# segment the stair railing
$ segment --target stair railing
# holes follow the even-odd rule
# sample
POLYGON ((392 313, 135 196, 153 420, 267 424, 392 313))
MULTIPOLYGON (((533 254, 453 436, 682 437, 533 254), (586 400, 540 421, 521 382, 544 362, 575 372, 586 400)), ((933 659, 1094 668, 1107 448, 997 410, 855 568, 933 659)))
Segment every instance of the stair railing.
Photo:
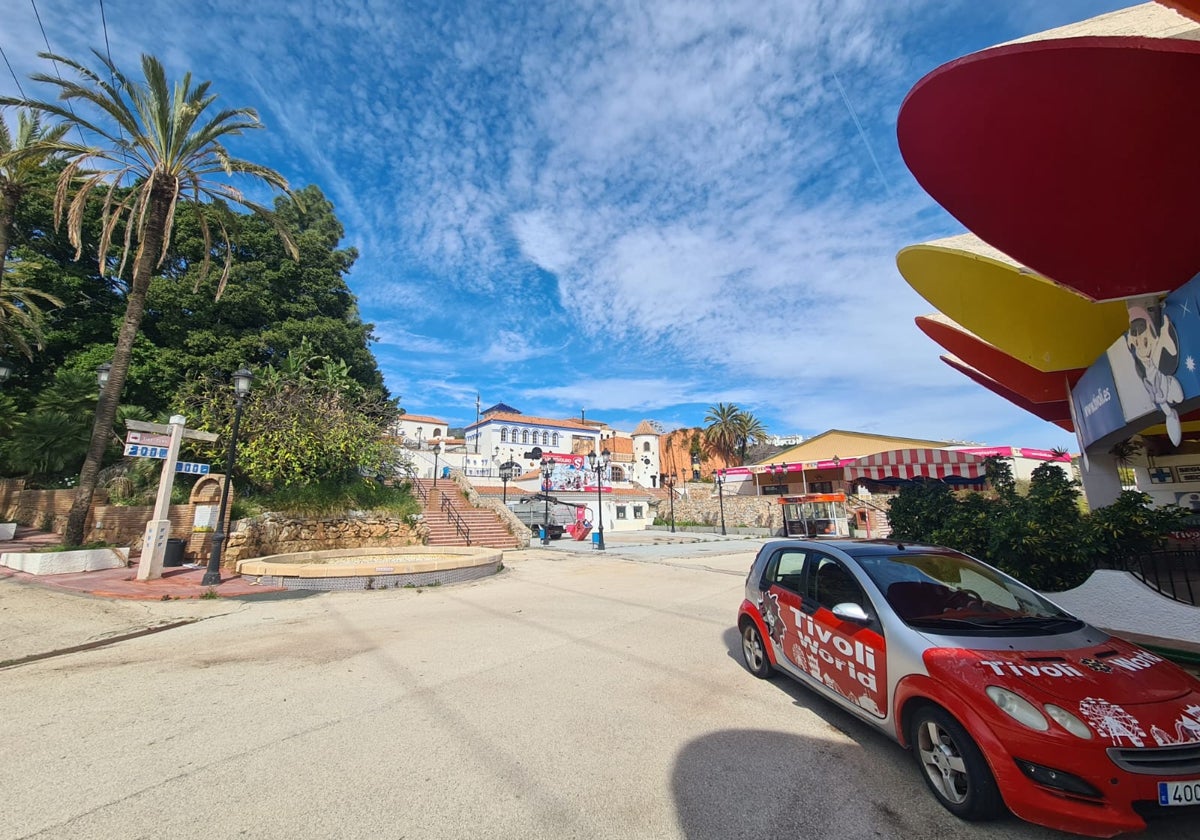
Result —
POLYGON ((467 545, 471 545, 470 532, 470 528, 450 500, 448 496, 442 493, 440 508, 447 518, 454 526, 459 537, 464 539, 467 545))

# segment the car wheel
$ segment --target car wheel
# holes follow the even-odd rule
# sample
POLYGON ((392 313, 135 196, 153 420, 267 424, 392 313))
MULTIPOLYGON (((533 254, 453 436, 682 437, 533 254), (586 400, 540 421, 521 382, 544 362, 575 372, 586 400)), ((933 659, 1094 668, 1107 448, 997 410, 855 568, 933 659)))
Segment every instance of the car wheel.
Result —
POLYGON ((940 707, 929 705, 918 710, 913 717, 911 740, 915 756, 927 784, 937 800, 949 811, 964 820, 979 821, 993 819, 1004 813, 1004 805, 993 776, 981 751, 962 725, 952 716, 940 707))
POLYGON ((755 676, 761 679, 768 679, 774 674, 774 669, 769 660, 762 637, 755 623, 751 620, 747 620, 744 624, 742 632, 742 647, 743 657, 747 668, 755 676))

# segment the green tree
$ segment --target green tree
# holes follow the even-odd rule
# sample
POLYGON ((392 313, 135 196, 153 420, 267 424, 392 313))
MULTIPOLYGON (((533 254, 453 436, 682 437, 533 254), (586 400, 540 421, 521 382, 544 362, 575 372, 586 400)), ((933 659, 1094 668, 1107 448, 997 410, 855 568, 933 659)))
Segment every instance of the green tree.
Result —
POLYGON ((767 430, 765 426, 758 418, 746 411, 739 411, 735 421, 735 425, 737 432, 737 450, 740 463, 745 463, 747 451, 751 445, 764 442, 767 437, 767 430))
POLYGON ((39 172, 52 153, 46 148, 61 139, 66 130, 64 125, 45 126, 36 112, 21 109, 17 116, 17 129, 14 135, 0 113, 0 351, 6 344, 27 358, 33 359, 33 346, 40 348, 43 342, 41 305, 62 306, 61 301, 51 294, 28 286, 12 283, 7 271, 7 261, 17 212, 23 198, 37 179, 39 172))
POLYGON ((275 206, 276 217, 289 231, 300 252, 299 264, 290 258, 269 224, 254 215, 233 216, 227 223, 236 244, 229 284, 219 299, 214 294, 214 278, 201 279, 200 268, 204 244, 199 229, 185 213, 176 227, 176 245, 166 271, 152 281, 142 333, 154 355, 135 359, 130 371, 131 395, 150 405, 146 391, 171 394, 190 376, 224 375, 244 365, 254 368, 276 365, 304 342, 310 354, 344 362, 346 374, 364 388, 384 396, 383 380, 371 350, 371 325, 363 323, 345 278, 357 256, 353 249, 338 248, 343 228, 317 186, 310 186, 296 192, 304 207, 300 209, 291 197, 278 197, 275 206))
MULTIPOLYGON (((394 455, 382 439, 382 433, 398 412, 393 401, 383 400, 348 377, 338 363, 309 354, 306 346, 291 352, 290 359, 257 372, 253 390, 244 403, 236 470, 255 489, 262 492, 321 483, 347 484, 390 472, 389 464, 394 455)), ((200 424, 223 435, 224 443, 199 450, 199 458, 220 461, 234 411, 233 396, 222 379, 192 382, 192 394, 185 400, 189 411, 200 418, 200 424)))
MULTIPOLYGON (((107 147, 88 147, 59 140, 45 146, 69 160, 59 179, 55 208, 57 218, 65 213, 71 241, 82 251, 82 219, 90 196, 103 197, 101 238, 98 249, 101 264, 107 260, 119 225, 126 225, 118 276, 132 255, 132 273, 125 297, 125 311, 114 350, 109 383, 101 397, 64 538, 69 543, 80 544, 105 448, 110 436, 142 318, 153 273, 167 255, 180 199, 189 195, 188 207, 194 212, 206 242, 211 243, 211 224, 225 232, 220 213, 206 214, 208 202, 229 202, 266 215, 268 211, 247 199, 238 189, 213 176, 247 175, 286 192, 285 178, 269 168, 230 156, 222 141, 262 127, 253 108, 211 110, 216 98, 205 81, 193 86, 190 72, 172 87, 160 62, 154 56, 142 55, 143 83, 126 77, 109 59, 94 51, 104 70, 99 73, 71 59, 43 52, 41 56, 77 73, 79 82, 49 74, 34 74, 33 80, 57 88, 60 104, 48 101, 0 99, 0 104, 15 104, 54 116, 68 127, 78 126, 103 139, 107 147)), ((224 266, 216 289, 219 296, 228 278, 233 250, 224 237, 224 266)), ((203 260, 206 266, 214 249, 206 249, 203 260)))
POLYGON ((731 403, 719 403, 708 408, 704 421, 707 425, 704 430, 705 441, 711 450, 723 459, 726 468, 734 458, 741 464, 745 462, 747 451, 751 445, 765 441, 767 434, 767 430, 763 423, 752 414, 731 403))
POLYGON ((704 419, 706 443, 722 458, 725 467, 729 467, 738 450, 740 428, 738 424, 741 411, 734 403, 719 403, 708 408, 704 419))

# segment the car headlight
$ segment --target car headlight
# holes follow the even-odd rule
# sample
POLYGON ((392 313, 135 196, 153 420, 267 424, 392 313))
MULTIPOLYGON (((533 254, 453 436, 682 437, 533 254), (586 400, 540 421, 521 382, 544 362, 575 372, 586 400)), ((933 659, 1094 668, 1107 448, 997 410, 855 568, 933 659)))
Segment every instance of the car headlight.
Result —
POLYGON ((1016 694, 1006 689, 996 686, 988 686, 985 690, 989 698, 1003 711, 1015 720, 1028 728, 1039 731, 1048 731, 1049 723, 1033 704, 1016 694))
POLYGON ((1089 739, 1093 736, 1090 728, 1076 716, 1064 709, 1052 704, 1045 704, 1044 709, 1051 718, 1070 733, 1082 739, 1089 739))

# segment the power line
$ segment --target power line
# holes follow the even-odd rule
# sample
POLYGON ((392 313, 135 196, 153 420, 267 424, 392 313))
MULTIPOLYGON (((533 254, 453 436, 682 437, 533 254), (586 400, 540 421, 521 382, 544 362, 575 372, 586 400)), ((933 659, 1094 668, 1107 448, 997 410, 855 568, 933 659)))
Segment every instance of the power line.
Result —
POLYGON ((16 85, 18 91, 22 99, 26 98, 25 94, 18 78, 1 45, 0 46, 0 57, 2 57, 12 76, 16 85))
MULTIPOLYGON (((104 0, 99 0, 99 4, 105 43, 106 54, 110 70, 110 82, 115 92, 117 85, 112 70, 113 64, 107 26, 104 4, 104 0)), ((128 161, 128 157, 125 151, 125 140, 123 130, 118 122, 118 134, 121 141, 123 159, 128 161)))
MULTIPOLYGON (((35 0, 30 0, 31 4, 45 43, 46 47, 48 53, 53 54, 53 50, 50 45, 47 35, 38 10, 36 4, 35 0)), ((81 144, 86 145, 86 140, 82 132, 82 129, 77 122, 75 126, 79 135, 81 144)), ((52 60, 56 75, 61 82, 63 77, 59 71, 57 61, 52 60)), ((67 100, 66 104, 69 111, 75 116, 71 103, 67 100)))

